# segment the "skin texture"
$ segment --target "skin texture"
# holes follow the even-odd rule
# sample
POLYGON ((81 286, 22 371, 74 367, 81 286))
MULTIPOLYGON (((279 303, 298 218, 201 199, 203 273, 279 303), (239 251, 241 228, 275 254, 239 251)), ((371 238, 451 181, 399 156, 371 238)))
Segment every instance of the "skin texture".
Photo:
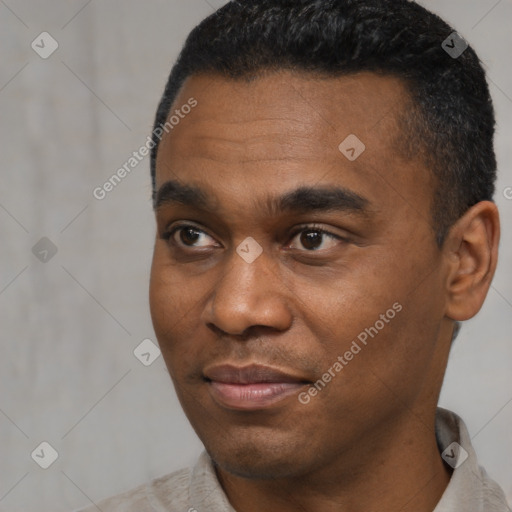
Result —
POLYGON ((156 208, 157 231, 150 287, 150 305, 157 338, 184 411, 217 466, 217 475, 236 511, 433 511, 451 476, 440 457, 434 434, 435 411, 450 348, 454 320, 470 319, 481 307, 496 267, 499 226, 498 214, 493 202, 479 202, 453 226, 442 249, 437 246, 430 217, 434 180, 420 161, 402 161, 397 150, 397 116, 408 95, 399 79, 367 73, 328 79, 283 71, 251 80, 231 80, 217 76, 194 76, 186 82, 173 108, 194 97, 199 104, 163 139, 157 158, 157 191, 170 180, 202 188, 216 211, 198 209, 165 200, 156 208), (397 302, 403 307, 308 404, 299 403, 297 393, 266 409, 242 412, 220 406, 212 397, 202 372, 210 365, 227 363, 242 366, 252 363, 267 364, 314 383, 344 354, 362 331, 376 323, 397 302), (299 186, 343 187, 366 199, 365 211, 280 211, 266 208, 268 198, 295 190, 299 186), (351 163, 337 147, 350 134, 356 134, 367 149, 351 163), (248 237, 253 237, 264 251, 253 263, 246 263, 235 250, 248 237), (200 233, 177 232, 168 240, 163 236, 179 223, 190 225, 200 233), (317 235, 312 242, 305 237, 312 224, 337 236, 317 235))

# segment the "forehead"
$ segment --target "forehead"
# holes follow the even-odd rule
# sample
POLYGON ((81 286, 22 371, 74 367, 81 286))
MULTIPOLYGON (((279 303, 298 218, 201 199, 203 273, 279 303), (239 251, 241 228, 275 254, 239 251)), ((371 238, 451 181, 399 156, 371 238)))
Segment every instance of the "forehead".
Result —
MULTIPOLYGON (((276 144, 294 137, 311 140, 321 150, 325 148, 336 149, 341 137, 357 130, 360 137, 372 144, 381 142, 386 143, 397 130, 390 132, 390 128, 396 128, 396 115, 402 112, 404 100, 409 94, 400 79, 365 73, 336 78, 327 78, 281 71, 248 81, 244 79, 234 80, 215 75, 193 76, 186 81, 171 110, 171 115, 192 97, 197 98, 198 106, 186 120, 174 127, 168 138, 180 149, 185 145, 203 140, 202 147, 210 141, 215 142, 215 135, 227 136, 233 143, 232 150, 242 150, 241 146, 235 148, 235 143, 250 137, 251 146, 256 146, 260 138, 272 137, 276 144), (221 131, 213 132, 212 127, 221 131)), ((289 148, 297 156, 310 155, 308 145, 296 144, 289 148)), ((240 158, 239 154, 234 153, 232 158, 240 158)))
POLYGON ((161 142, 157 160, 157 189, 170 179, 203 185, 206 191, 228 194, 236 189, 238 196, 263 194, 271 189, 290 190, 295 185, 335 181, 371 199, 391 199, 387 192, 391 191, 408 201, 421 202, 419 195, 425 196, 427 207, 430 190, 429 175, 417 162, 403 162, 399 149, 400 131, 397 121, 407 103, 408 91, 399 78, 366 73, 334 78, 327 78, 282 71, 250 80, 235 80, 213 75, 193 76, 186 81, 173 106, 171 114, 194 97, 198 104, 189 114, 181 116, 179 122, 161 142))

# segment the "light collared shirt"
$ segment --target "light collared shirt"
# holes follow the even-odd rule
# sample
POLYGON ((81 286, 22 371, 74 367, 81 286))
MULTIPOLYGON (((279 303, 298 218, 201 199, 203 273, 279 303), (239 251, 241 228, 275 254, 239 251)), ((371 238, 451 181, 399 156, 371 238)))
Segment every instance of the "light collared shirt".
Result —
MULTIPOLYGON (((80 512, 115 512, 236 512, 229 502, 217 478, 211 458, 204 451, 193 468, 178 471, 153 480, 130 491, 104 500, 80 512)), ((484 469, 478 466, 475 453, 465 424, 457 415, 438 407, 436 419, 436 436, 442 458, 454 468, 449 484, 433 512, 511 512, 503 492, 497 484, 488 477, 484 469)))

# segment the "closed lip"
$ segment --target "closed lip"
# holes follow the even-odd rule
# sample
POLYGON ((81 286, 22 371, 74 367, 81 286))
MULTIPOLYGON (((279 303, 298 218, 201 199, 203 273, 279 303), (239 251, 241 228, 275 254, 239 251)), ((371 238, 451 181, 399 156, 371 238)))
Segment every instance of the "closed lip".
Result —
POLYGON ((223 408, 240 411, 255 411, 270 408, 293 396, 298 390, 309 382, 298 376, 286 371, 269 366, 258 364, 252 364, 244 366, 239 366, 227 364, 208 367, 204 372, 204 378, 208 385, 209 391, 214 401, 223 408))
POLYGON ((237 366, 229 364, 223 364, 204 369, 204 376, 206 380, 223 383, 245 385, 263 383, 308 383, 309 381, 301 377, 273 367, 259 364, 252 364, 244 366, 237 366))

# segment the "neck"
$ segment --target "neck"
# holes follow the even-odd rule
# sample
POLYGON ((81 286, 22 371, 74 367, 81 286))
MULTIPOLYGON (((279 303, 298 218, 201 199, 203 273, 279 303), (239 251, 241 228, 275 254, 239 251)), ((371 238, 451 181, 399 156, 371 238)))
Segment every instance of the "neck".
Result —
POLYGON ((438 450, 434 430, 434 422, 425 423, 421 416, 409 412, 391 425, 382 426, 362 443, 357 444, 336 456, 322 468, 303 475, 294 475, 276 480, 247 479, 230 474, 217 467, 218 478, 236 512, 294 512, 298 510, 334 512, 378 510, 382 512, 432 512, 439 501, 450 480, 450 472, 444 464, 438 450))

